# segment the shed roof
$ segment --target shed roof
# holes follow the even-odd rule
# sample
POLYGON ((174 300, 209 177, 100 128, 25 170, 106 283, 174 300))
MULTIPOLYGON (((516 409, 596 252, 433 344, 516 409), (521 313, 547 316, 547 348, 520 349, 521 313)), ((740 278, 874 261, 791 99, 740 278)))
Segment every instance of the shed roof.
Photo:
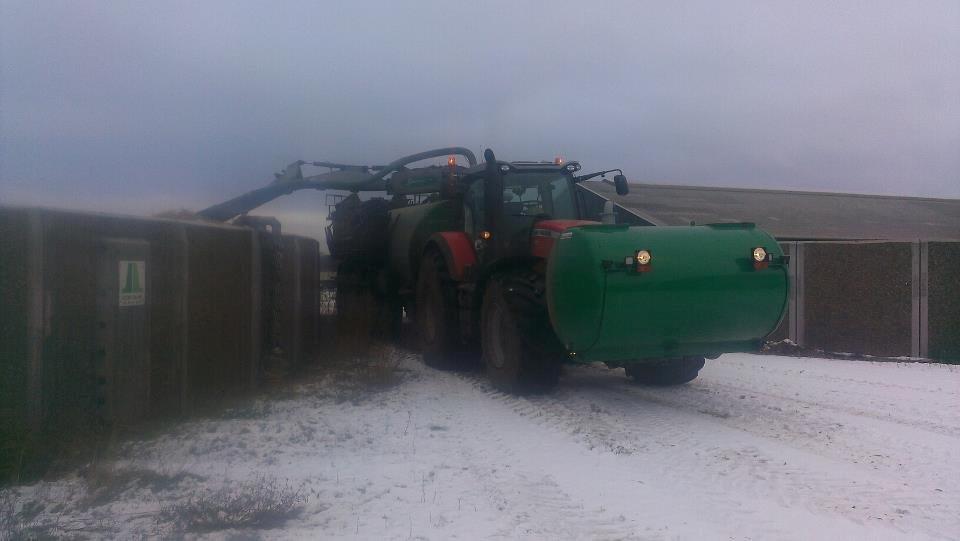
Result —
POLYGON ((779 239, 786 240, 889 240, 902 241, 925 240, 947 240, 960 241, 960 200, 836 193, 668 185, 631 183, 629 195, 619 197, 611 185, 589 181, 585 187, 618 204, 647 221, 657 225, 682 225, 727 222, 753 222, 779 239))

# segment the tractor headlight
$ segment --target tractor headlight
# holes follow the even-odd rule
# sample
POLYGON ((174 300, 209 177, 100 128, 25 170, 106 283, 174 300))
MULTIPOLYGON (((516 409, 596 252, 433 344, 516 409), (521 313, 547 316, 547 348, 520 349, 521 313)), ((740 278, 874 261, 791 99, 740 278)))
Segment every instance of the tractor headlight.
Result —
POLYGON ((752 255, 755 262, 762 262, 767 261, 768 254, 766 250, 762 247, 757 247, 752 250, 752 255))
POLYGON ((638 265, 642 265, 644 266, 650 264, 652 258, 651 253, 647 250, 638 250, 635 255, 635 259, 638 265))

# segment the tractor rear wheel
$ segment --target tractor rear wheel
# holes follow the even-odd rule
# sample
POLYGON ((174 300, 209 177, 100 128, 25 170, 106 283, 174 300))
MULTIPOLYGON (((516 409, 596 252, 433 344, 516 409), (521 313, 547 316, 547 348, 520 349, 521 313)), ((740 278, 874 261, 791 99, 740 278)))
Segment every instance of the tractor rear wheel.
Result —
POLYGON ((626 365, 625 370, 627 375, 633 379, 635 383, 659 386, 670 386, 683 384, 694 380, 705 363, 704 357, 684 357, 651 364, 644 364, 626 365))
POLYGON ((459 335, 459 321, 456 303, 456 291, 447 271, 442 255, 434 250, 430 250, 422 258, 416 287, 416 323, 418 344, 425 363, 429 366, 440 369, 451 369, 458 368, 463 364, 462 347, 459 335))
POLYGON ((522 297, 511 302, 507 295, 525 296, 514 288, 520 284, 512 284, 509 275, 493 278, 485 291, 481 316, 481 337, 482 353, 487 376, 496 388, 509 393, 542 392, 552 389, 557 383, 560 371, 559 358, 552 353, 548 339, 542 340, 544 334, 552 334, 548 323, 542 319, 547 316, 538 310, 524 310, 518 305, 526 302, 522 297))

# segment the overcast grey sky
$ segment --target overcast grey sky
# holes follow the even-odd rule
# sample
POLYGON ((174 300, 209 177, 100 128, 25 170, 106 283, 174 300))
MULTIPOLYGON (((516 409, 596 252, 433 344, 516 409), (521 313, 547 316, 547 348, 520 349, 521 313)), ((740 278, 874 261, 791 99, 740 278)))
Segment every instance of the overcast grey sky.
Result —
POLYGON ((959 1, 547 2, 69 2, 0 2, 0 201, 146 212, 177 206, 197 209, 268 182, 274 172, 296 159, 378 163, 436 146, 492 147, 506 159, 549 159, 558 154, 582 161, 586 169, 623 167, 631 181, 960 197, 960 5, 959 1))

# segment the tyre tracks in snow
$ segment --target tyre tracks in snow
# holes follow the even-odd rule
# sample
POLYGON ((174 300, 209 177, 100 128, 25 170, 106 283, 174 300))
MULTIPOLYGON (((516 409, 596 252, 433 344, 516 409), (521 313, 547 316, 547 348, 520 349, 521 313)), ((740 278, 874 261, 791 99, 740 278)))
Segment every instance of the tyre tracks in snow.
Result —
POLYGON ((550 432, 523 415, 515 415, 509 404, 491 397, 492 391, 480 389, 476 378, 424 369, 422 379, 413 387, 405 391, 402 401, 414 408, 423 393, 432 393, 434 407, 451 428, 438 436, 444 440, 450 461, 463 467, 473 478, 473 490, 484 500, 483 506, 498 513, 496 531, 488 537, 508 539, 642 539, 652 537, 638 534, 639 526, 625 516, 608 511, 601 503, 585 499, 582 494, 558 483, 556 464, 549 459, 551 454, 580 455, 584 452, 580 445, 550 432))
MULTIPOLYGON (((568 371, 556 392, 548 396, 514 397, 494 391, 479 377, 463 376, 474 388, 500 407, 614 462, 623 475, 656 472, 657 481, 696 492, 695 499, 720 512, 721 527, 744 519, 752 522, 750 531, 789 537, 791 531, 782 527, 794 519, 814 519, 831 523, 834 531, 846 530, 846 526, 869 527, 870 534, 894 536, 912 534, 939 538, 960 530, 958 490, 957 427, 948 416, 931 415, 927 422, 915 422, 913 411, 898 416, 895 408, 878 412, 862 407, 864 394, 886 402, 884 382, 856 381, 843 377, 817 377, 810 394, 819 398, 837 395, 840 399, 813 401, 768 391, 782 387, 776 378, 791 376, 777 372, 756 378, 757 365, 777 362, 768 357, 736 356, 731 363, 722 362, 691 385, 666 389, 632 386, 619 371, 596 367, 578 367, 568 371), (847 396, 834 386, 859 386, 847 396), (737 376, 741 370, 750 372, 746 378, 737 376)), ((910 411, 929 398, 930 390, 892 383, 910 411)), ((952 399, 949 389, 932 407, 949 406, 952 399)), ((642 521, 651 518, 640 512, 642 521)))

